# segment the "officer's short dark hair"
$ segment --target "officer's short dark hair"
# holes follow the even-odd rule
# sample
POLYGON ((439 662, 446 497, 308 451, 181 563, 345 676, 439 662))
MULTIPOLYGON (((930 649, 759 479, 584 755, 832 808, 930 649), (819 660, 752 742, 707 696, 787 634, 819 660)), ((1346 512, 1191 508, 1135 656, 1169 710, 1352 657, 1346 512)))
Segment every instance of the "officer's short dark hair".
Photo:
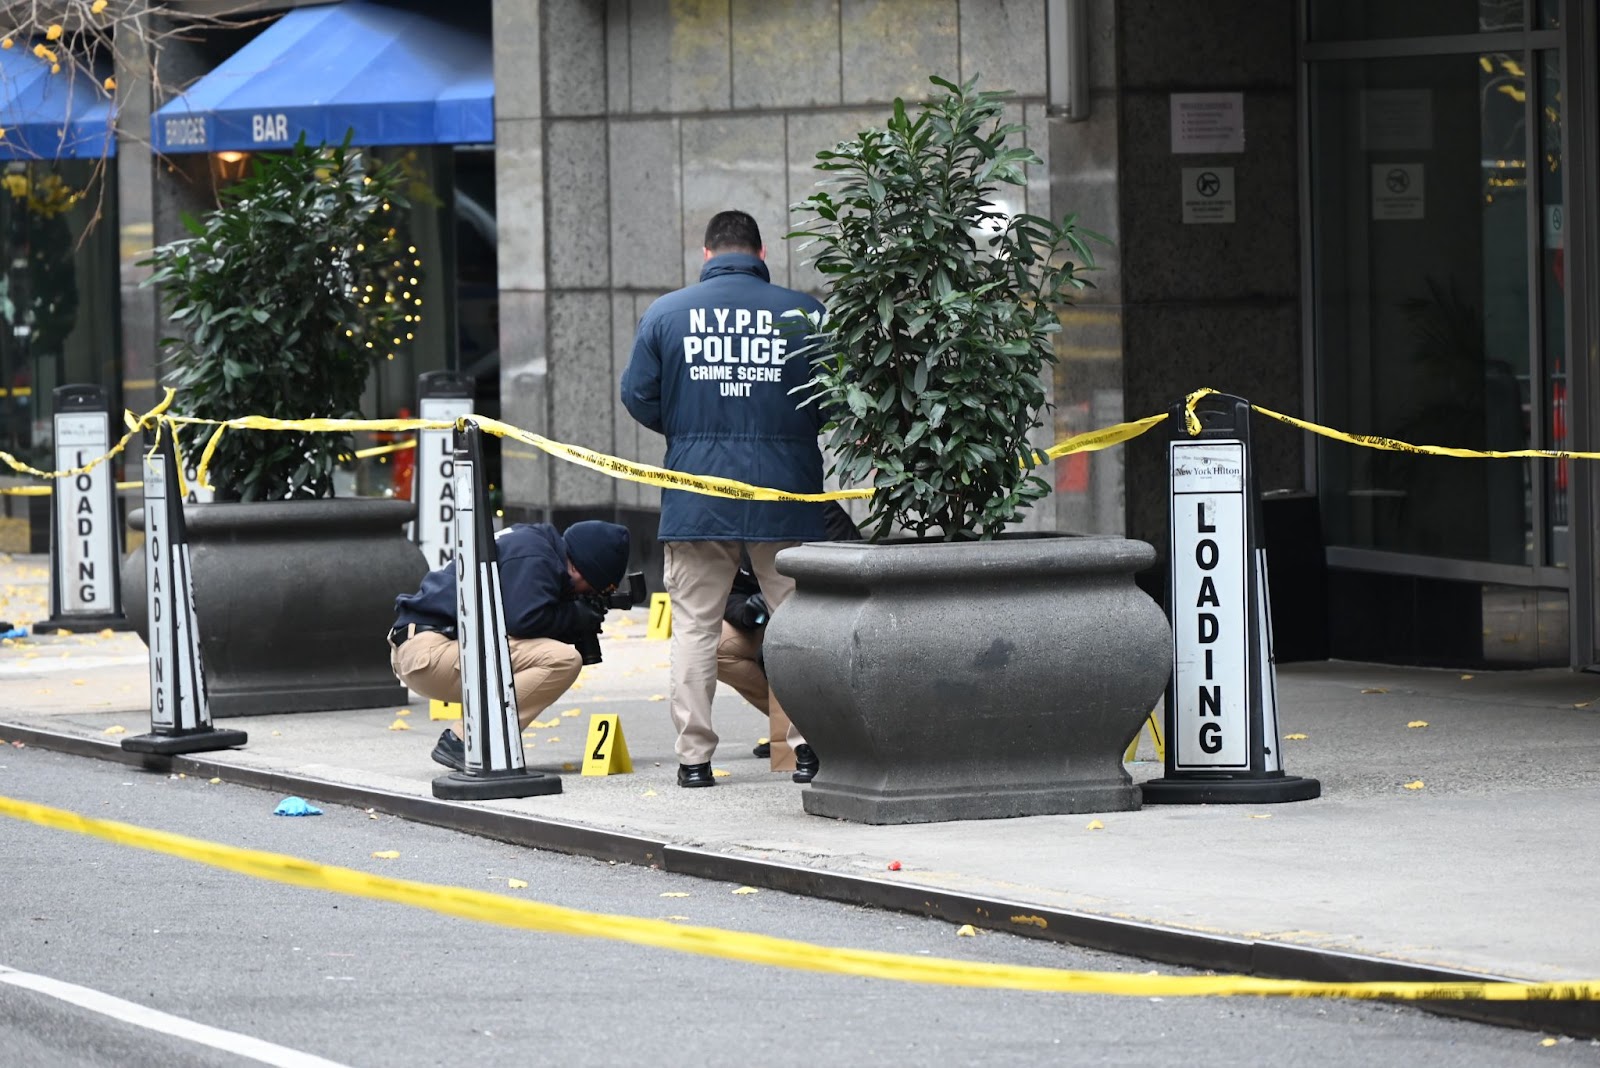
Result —
POLYGON ((742 211, 731 210, 721 212, 712 217, 705 230, 704 247, 714 253, 724 251, 745 251, 756 254, 764 246, 758 226, 752 215, 742 211))

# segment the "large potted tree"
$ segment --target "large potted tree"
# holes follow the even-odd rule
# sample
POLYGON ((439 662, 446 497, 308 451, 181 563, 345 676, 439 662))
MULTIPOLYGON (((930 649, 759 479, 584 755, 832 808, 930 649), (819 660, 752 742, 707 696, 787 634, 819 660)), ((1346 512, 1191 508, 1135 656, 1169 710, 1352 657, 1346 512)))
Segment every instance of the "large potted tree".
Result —
POLYGON ((934 79, 943 93, 912 116, 900 100, 887 124, 817 155, 827 181, 796 209, 810 212, 796 234, 812 241, 814 264, 829 282, 825 316, 813 324, 813 376, 806 398, 830 412, 832 471, 845 484, 870 484, 866 542, 806 545, 779 554, 777 568, 797 581, 796 591, 769 623, 764 652, 772 686, 821 759, 821 771, 802 796, 806 812, 874 824, 1138 808, 1139 795, 1120 759, 1169 677, 1171 637, 1163 612, 1132 580, 1156 558, 1150 544, 1121 538, 1011 534, 1006 528, 1047 491, 1029 435, 1041 423, 1060 307, 1085 285, 1094 234, 1065 219, 1003 214, 995 205, 1001 185, 1021 186, 1035 154, 1007 143, 1021 128, 1000 120, 1005 95, 934 79))
MULTIPOLYGON (((416 309, 408 297, 418 270, 399 233, 403 178, 394 167, 371 165, 348 146, 312 147, 302 140, 289 153, 256 157, 252 175, 222 192, 220 207, 199 219, 185 219, 191 236, 157 247, 146 261, 175 331, 164 343, 165 382, 177 389, 175 411, 217 421, 255 414, 285 419, 360 416, 361 398, 374 362, 396 349, 416 309)), ((221 716, 372 706, 406 701, 406 692, 391 674, 382 644, 397 594, 414 589, 427 564, 404 534, 415 505, 403 500, 333 499, 335 468, 353 449, 349 433, 228 430, 217 442, 208 467, 217 502, 185 507, 212 715, 221 716)), ((146 635, 142 549, 123 568, 124 601, 141 635, 146 635)), ((189 426, 179 433, 191 458, 210 441, 210 426, 189 426)))

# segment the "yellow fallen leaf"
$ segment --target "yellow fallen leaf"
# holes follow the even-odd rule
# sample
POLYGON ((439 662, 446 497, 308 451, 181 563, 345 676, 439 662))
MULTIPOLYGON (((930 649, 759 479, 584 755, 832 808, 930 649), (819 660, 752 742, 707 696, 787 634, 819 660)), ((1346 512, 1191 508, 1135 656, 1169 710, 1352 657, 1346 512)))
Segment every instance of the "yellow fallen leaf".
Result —
POLYGON ((1586 701, 1582 702, 1573 703, 1572 707, 1580 709, 1588 707, 1594 702, 1590 701, 1586 701))
POLYGON ((767 737, 761 737, 763 738, 758 738, 756 744, 759 745, 765 745, 770 744, 770 739, 767 737))
POLYGON ((1462 681, 1474 679, 1474 674, 1463 674, 1459 676, 1462 681))
POLYGON ((218 777, 214 777, 208 780, 209 784, 219 784, 223 781, 218 777))
POLYGON ((1095 820, 1091 820, 1086 826, 1086 830, 1103 830, 1105 825, 1102 821, 1097 819, 1095 820))
POLYGON ((1257 819, 1272 819, 1271 814, 1250 814, 1248 818, 1257 819))
POLYGON ((70 637, 72 632, 66 629, 58 629, 56 632, 56 636, 61 637, 70 637))
POLYGON ((669 915, 664 918, 669 921, 687 921, 689 917, 681 915, 669 915))
POLYGON ((581 708, 571 708, 561 712, 560 715, 565 718, 570 718, 579 716, 581 713, 581 708))
POLYGON ((281 731, 276 730, 271 731, 271 735, 275 737, 281 736, 281 731))
POLYGON ((86 680, 80 679, 71 680, 71 684, 75 686, 82 686, 86 685, 86 680))
POLYGON ((400 717, 406 717, 412 714, 410 708, 396 709, 396 715, 400 717))
POLYGON ((713 769, 713 777, 728 777, 731 773, 725 769, 713 769))
POLYGON ((686 892, 663 892, 658 896, 665 898, 685 898, 691 895, 686 892))
POLYGON ((556 736, 552 736, 546 739, 547 744, 559 743, 561 739, 556 736))
POLYGON ((1363 694, 1384 694, 1388 692, 1386 688, 1376 687, 1369 688, 1364 688, 1359 691, 1363 694))
POLYGON ((1416 780, 1402 785, 1404 789, 1411 790, 1420 790, 1425 787, 1425 783, 1421 780, 1416 780))
POLYGON ((1306 740, 1308 736, 1303 733, 1292 733, 1284 736, 1285 740, 1306 740))
POLYGON ((398 859, 401 855, 398 850, 385 850, 372 852, 371 856, 376 859, 398 859))
POLYGON ((1558 1039, 1547 1037, 1541 1040, 1540 1045, 1543 1047, 1550 1047, 1558 1044, 1558 1039))
POLYGON ((660 661, 662 662, 657 662, 652 665, 652 667, 665 669, 670 667, 670 662, 666 661, 660 661))
POLYGON ((657 792, 652 789, 648 789, 640 796, 647 797, 651 797, 658 796, 657 792))
POLYGON ((572 762, 564 762, 562 766, 563 772, 575 772, 579 770, 579 764, 572 762))
POLYGON ((659 694, 653 694, 647 699, 652 702, 659 702, 666 700, 665 695, 659 694))
POLYGON ((513 878, 508 878, 508 887, 514 889, 526 888, 529 884, 524 880, 513 878))
POLYGON ((407 731, 411 730, 410 726, 402 719, 397 719, 390 724, 388 729, 392 731, 407 731))
POLYGON ((529 724, 529 727, 533 729, 540 730, 548 729, 556 724, 553 722, 548 722, 536 720, 529 724))
POLYGON ((731 892, 736 895, 752 895, 760 892, 758 888, 747 886, 740 886, 731 892))
POLYGON ((1407 723, 1407 728, 1425 728, 1429 726, 1428 721, 1422 720, 1414 720, 1407 723))
POLYGON ((108 735, 118 735, 126 733, 126 728, 119 725, 115 725, 105 729, 104 733, 108 735))
POLYGON ((957 937, 976 937, 977 932, 974 926, 970 924, 963 924, 956 932, 957 937))
POLYGON ((106 628, 97 633, 100 638, 109 638, 114 637, 115 633, 112 629, 106 628))

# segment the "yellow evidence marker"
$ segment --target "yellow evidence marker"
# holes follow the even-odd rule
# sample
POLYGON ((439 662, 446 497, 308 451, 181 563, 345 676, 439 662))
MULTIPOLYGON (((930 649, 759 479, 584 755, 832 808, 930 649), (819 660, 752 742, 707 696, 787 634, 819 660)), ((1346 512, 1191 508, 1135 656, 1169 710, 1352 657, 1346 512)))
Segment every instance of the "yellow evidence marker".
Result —
POLYGON ((458 703, 448 702, 437 699, 431 699, 429 705, 429 721, 442 720, 452 720, 461 719, 463 712, 462 705, 458 703))
POLYGON ((605 776, 615 774, 632 773, 633 769, 627 746, 623 736, 619 718, 617 714, 592 714, 584 749, 583 776, 605 776))
POLYGON ((647 639, 665 640, 671 637, 671 610, 669 594, 662 592, 652 594, 647 633, 647 639))
POLYGON ((1124 762, 1132 762, 1136 760, 1139 745, 1143 732, 1143 727, 1148 727, 1156 753, 1157 761, 1164 761, 1165 755, 1165 748, 1161 725, 1157 718, 1156 712, 1153 710, 1148 714, 1146 722, 1141 729, 1141 733, 1135 736, 1130 743, 1124 756, 1124 762))

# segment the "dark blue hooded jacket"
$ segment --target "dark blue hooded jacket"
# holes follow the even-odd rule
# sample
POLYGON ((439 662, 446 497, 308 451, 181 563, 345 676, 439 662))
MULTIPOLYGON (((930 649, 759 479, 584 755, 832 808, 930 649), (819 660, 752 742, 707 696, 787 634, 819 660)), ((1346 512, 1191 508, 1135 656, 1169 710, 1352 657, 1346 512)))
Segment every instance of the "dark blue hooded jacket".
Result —
MULTIPOLYGON (((502 596, 508 637, 570 639, 579 617, 573 586, 567 570, 568 552, 565 541, 552 525, 545 524, 517 524, 503 530, 496 538, 502 596)), ((419 624, 442 628, 457 625, 457 581, 454 561, 425 575, 418 592, 396 598, 396 620, 398 625, 419 624)))
MULTIPOLYGON (((811 379, 810 361, 785 355, 801 347, 809 332, 807 322, 790 312, 819 313, 823 306, 811 296, 771 284, 769 272, 759 256, 726 252, 706 262, 699 283, 657 299, 643 315, 621 387, 621 399, 636 421, 668 439, 664 466, 675 471, 726 477, 758 486, 800 492, 822 492, 823 468, 817 437, 823 421, 817 406, 796 407, 804 397, 790 392, 811 379)), ((721 540, 762 541, 822 540, 825 530, 821 504, 741 501, 663 489, 659 535, 662 541, 721 540)))

